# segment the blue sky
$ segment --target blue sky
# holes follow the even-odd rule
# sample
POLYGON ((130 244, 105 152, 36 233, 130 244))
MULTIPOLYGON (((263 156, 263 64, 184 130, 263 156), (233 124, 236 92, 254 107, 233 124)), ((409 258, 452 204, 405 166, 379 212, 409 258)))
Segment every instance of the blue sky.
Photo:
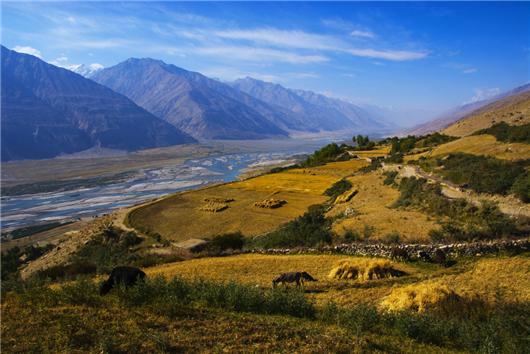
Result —
POLYGON ((2 44, 9 48, 38 55, 44 60, 64 67, 81 63, 111 66, 131 57, 151 57, 222 80, 229 80, 249 76, 295 88, 307 89, 359 103, 376 105, 402 113, 400 119, 412 124, 455 106, 505 91, 530 81, 530 3, 453 3, 412 2, 408 3, 339 2, 335 3, 304 2, 260 3, 238 2, 225 3, 121 2, 2 2, 2 44))

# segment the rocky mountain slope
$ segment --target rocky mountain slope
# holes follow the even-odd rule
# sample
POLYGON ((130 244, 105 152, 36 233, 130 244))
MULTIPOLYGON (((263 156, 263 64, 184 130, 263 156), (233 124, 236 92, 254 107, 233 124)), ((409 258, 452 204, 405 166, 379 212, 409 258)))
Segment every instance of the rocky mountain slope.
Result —
POLYGON ((33 56, 12 51, 1 46, 1 88, 2 160, 51 158, 61 154, 77 152, 96 146, 122 150, 134 150, 194 142, 194 139, 141 108, 125 97, 107 88, 70 71, 49 64, 33 56))
POLYGON ((286 113, 276 111, 265 104, 218 81, 210 79, 198 73, 187 71, 173 65, 168 65, 161 61, 152 59, 129 59, 113 67, 101 70, 93 76, 93 80, 109 87, 118 92, 123 94, 152 113, 197 138, 218 139, 255 139, 288 136, 287 132, 272 122, 286 113))
POLYGON ((281 85, 266 82, 248 77, 231 82, 231 86, 273 106, 280 107, 289 111, 294 117, 294 124, 284 123, 287 129, 310 131, 333 131, 346 129, 362 133, 385 132, 391 129, 390 124, 377 119, 366 111, 359 107, 348 102, 331 98, 309 91, 287 89, 281 85))

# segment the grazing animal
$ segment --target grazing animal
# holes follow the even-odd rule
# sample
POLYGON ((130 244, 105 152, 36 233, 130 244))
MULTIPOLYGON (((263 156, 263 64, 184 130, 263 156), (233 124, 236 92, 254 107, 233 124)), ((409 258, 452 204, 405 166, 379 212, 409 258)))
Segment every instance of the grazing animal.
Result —
POLYGON ((134 285, 140 280, 141 281, 145 280, 146 275, 143 271, 138 268, 125 266, 114 267, 108 279, 101 284, 100 289, 100 295, 104 295, 108 293, 115 286, 121 283, 123 283, 126 287, 134 285))
POLYGON ((418 254, 418 258, 425 262, 432 262, 432 259, 428 252, 424 251, 419 251, 418 254))
POLYGON ((394 247, 391 251, 391 258, 392 260, 403 261, 409 261, 410 259, 410 257, 408 251, 405 249, 403 249, 398 247, 394 247))
POLYGON ((287 272, 289 273, 284 273, 272 281, 272 288, 276 288, 277 284, 282 283, 280 284, 292 283, 296 282, 296 286, 299 287, 303 284, 304 280, 311 281, 318 281, 311 276, 311 275, 306 272, 287 272))
POLYGON ((443 250, 439 249, 436 249, 435 253, 434 251, 434 262, 440 264, 445 264, 447 260, 447 258, 446 254, 443 250))

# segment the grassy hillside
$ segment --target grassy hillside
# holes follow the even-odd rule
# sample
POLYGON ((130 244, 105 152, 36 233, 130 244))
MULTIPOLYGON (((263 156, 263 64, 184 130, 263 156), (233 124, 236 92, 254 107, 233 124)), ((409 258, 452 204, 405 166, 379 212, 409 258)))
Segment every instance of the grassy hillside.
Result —
POLYGON ((507 97, 487 105, 475 111, 443 130, 444 134, 461 137, 470 135, 479 130, 488 128, 493 125, 500 122, 505 122, 511 125, 521 125, 530 123, 530 92, 525 92, 520 94, 507 97))

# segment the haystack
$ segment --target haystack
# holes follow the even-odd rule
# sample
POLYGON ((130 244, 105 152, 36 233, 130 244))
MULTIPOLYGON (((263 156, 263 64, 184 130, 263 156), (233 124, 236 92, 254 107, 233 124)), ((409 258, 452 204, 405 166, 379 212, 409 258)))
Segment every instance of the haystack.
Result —
POLYGON ((386 296, 380 304, 380 309, 388 311, 397 311, 410 310, 418 312, 423 312, 427 310, 442 311, 446 312, 451 311, 461 311, 472 305, 483 304, 478 298, 466 298, 458 294, 446 285, 438 282, 427 282, 425 283, 415 284, 393 289, 390 295, 386 296))
POLYGON ((234 201, 236 200, 232 198, 216 197, 209 197, 202 199, 206 202, 223 203, 229 203, 234 201))
POLYGON ((357 279, 363 281, 388 278, 398 277, 406 275, 406 273, 400 270, 395 268, 393 263, 389 260, 377 259, 361 259, 359 260, 344 260, 340 261, 333 267, 328 276, 330 279, 347 280, 353 280, 357 279))
POLYGON ((335 201, 335 204, 345 203, 350 201, 358 192, 358 190, 356 189, 352 189, 337 197, 335 201))
POLYGON ((198 210, 215 213, 222 211, 228 208, 228 205, 224 203, 214 202, 210 201, 198 208, 198 210))
POLYGON ((254 206, 261 208, 266 208, 273 209, 278 208, 282 206, 288 202, 284 200, 272 199, 264 199, 266 200, 256 202, 255 201, 254 206))

